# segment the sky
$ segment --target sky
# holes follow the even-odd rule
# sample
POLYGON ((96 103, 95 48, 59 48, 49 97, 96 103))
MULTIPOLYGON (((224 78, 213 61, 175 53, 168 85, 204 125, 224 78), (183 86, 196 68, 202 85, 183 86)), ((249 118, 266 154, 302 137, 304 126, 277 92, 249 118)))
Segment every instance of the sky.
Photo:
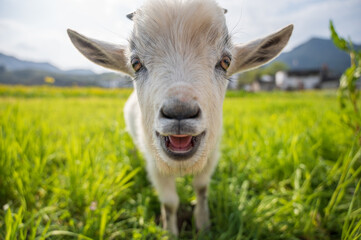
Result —
MULTIPOLYGON (((132 22, 124 16, 129 13, 135 11, 145 0, 133 0, 129 1, 119 0, 0 0, 0 52, 9 55, 25 60, 44 62, 48 62, 64 70, 84 68, 99 72, 103 70, 86 59, 73 47, 66 33, 67 28, 73 29, 89 37, 116 43, 126 43, 133 26, 132 22)), ((335 26, 340 35, 351 38, 356 43, 361 43, 361 0, 218 0, 219 5, 229 10, 226 16, 227 24, 232 34, 234 43, 243 43, 269 34, 291 23, 295 26, 293 34, 285 50, 288 51, 314 37, 329 38, 330 34, 328 27, 330 18, 334 21, 335 26)))

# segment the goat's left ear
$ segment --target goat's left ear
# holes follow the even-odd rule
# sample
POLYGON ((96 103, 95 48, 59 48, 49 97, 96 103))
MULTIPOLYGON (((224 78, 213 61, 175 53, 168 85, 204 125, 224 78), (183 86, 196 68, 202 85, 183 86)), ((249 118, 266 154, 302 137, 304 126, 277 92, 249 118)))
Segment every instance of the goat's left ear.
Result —
POLYGON ((238 72, 249 70, 260 66, 270 61, 280 54, 281 50, 285 47, 289 40, 293 30, 293 25, 289 25, 281 30, 264 38, 253 41, 246 44, 240 44, 235 46, 232 52, 232 61, 226 75, 230 76, 238 72))
POLYGON ((128 75, 133 76, 134 72, 128 64, 128 61, 126 55, 126 46, 118 45, 97 40, 87 37, 76 32, 72 30, 68 29, 67 32, 72 42, 77 49, 87 58, 91 61, 106 68, 122 72, 128 75))

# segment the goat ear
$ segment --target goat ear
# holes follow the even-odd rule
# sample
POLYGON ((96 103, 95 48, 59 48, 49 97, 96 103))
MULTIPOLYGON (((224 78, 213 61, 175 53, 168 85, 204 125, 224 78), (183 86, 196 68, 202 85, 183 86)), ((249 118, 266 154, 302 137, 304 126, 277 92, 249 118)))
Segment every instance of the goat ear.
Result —
POLYGON ((121 45, 117 45, 93 39, 84 36, 72 30, 68 29, 67 32, 72 42, 77 49, 87 58, 91 61, 103 67, 122 72, 131 76, 133 76, 134 72, 128 64, 128 60, 125 53, 126 51, 126 47, 121 45))
POLYGON ((246 44, 240 44, 235 46, 232 52, 233 57, 232 62, 228 70, 228 77, 238 72, 243 71, 249 70, 260 66, 270 61, 280 54, 281 50, 285 47, 289 40, 293 30, 293 25, 289 25, 281 30, 268 36, 264 38, 253 41, 246 44))

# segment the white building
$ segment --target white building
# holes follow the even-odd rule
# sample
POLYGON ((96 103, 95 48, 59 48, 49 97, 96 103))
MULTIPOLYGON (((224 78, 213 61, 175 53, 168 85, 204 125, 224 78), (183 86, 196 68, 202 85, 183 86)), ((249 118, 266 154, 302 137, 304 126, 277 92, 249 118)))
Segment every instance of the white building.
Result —
POLYGON ((280 71, 276 73, 275 78, 276 86, 281 89, 284 90, 311 89, 320 88, 322 79, 321 80, 321 75, 319 70, 309 70, 307 71, 280 71))

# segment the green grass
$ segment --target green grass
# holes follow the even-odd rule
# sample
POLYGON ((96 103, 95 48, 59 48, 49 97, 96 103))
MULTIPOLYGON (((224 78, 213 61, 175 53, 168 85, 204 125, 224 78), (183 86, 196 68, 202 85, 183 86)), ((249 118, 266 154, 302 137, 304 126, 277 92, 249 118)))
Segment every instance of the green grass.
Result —
MULTIPOLYGON (((81 88, 19 87, 0 86, 0 239, 166 239, 171 238, 159 225, 160 208, 156 193, 147 179, 142 156, 136 149, 125 130, 122 109, 130 91, 81 88)), ((333 92, 271 93, 249 94, 229 91, 224 104, 224 134, 221 146, 222 156, 211 182, 209 198, 212 226, 210 231, 197 233, 191 216, 195 195, 191 186, 191 177, 179 178, 177 182, 181 203, 179 217, 182 222, 181 239, 356 239, 361 239, 361 151, 351 131, 341 123, 336 97, 333 92)))

